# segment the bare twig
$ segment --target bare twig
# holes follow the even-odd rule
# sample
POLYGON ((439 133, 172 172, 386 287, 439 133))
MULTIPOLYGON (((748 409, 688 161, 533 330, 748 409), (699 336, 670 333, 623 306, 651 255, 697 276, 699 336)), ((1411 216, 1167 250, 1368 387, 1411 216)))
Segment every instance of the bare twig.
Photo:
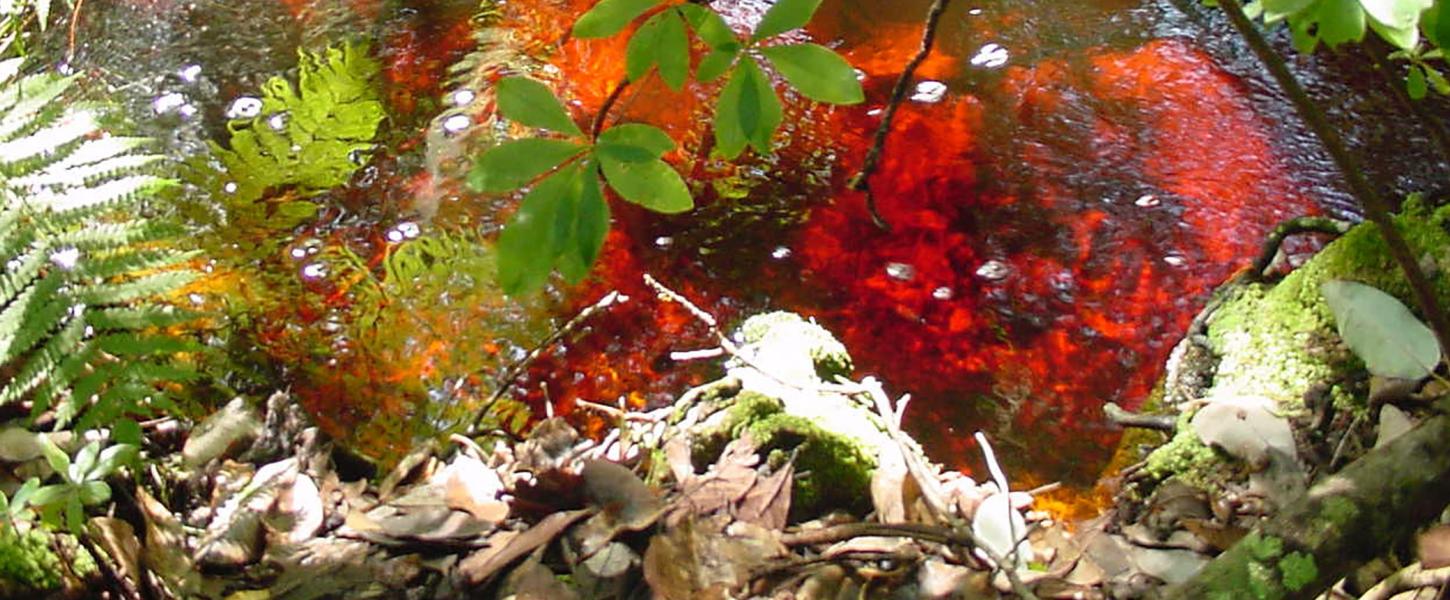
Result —
POLYGON ((1344 235, 1354 224, 1350 222, 1326 217, 1303 216, 1280 223, 1266 238, 1260 252, 1247 275, 1254 280, 1261 279, 1278 254, 1283 243, 1291 236, 1306 233, 1324 233, 1334 235, 1344 235))
POLYGON ((1436 297, 1432 287, 1390 215, 1390 206, 1369 181, 1358 161, 1321 111, 1244 12, 1240 0, 1220 0, 1220 4, 1232 24, 1287 95, 1309 127, 1321 141, 1345 178, 1353 194, 1365 210, 1367 216, 1378 228, 1390 253, 1403 272, 1414 294, 1415 300, 1434 333, 1443 352, 1450 355, 1450 324, 1436 297))
POLYGON ((631 82, 627 78, 621 80, 614 88, 599 109, 591 126, 590 135, 590 139, 597 142, 598 139, 603 130, 609 114, 621 98, 624 92, 629 86, 631 82))
POLYGON ((1175 430, 1177 417, 1170 415, 1151 415, 1135 413, 1125 410, 1115 403, 1109 402, 1103 408, 1105 415, 1110 422, 1121 426, 1171 432, 1175 430))
POLYGON ((573 333, 596 314, 611 307, 629 301, 628 297, 616 291, 612 291, 581 311, 529 352, 526 356, 509 367, 501 376, 495 390, 477 411, 466 435, 472 437, 480 434, 479 427, 492 406, 514 387, 518 379, 527 368, 557 342, 573 333))
POLYGON ((891 131, 897 110, 904 101, 909 87, 916 71, 931 53, 941 18, 951 0, 935 0, 929 10, 921 43, 917 53, 906 66, 895 84, 870 148, 864 160, 861 170, 851 181, 849 185, 852 189, 866 193, 866 205, 873 222, 883 230, 890 231, 890 225, 879 213, 874 195, 870 187, 869 179, 877 169, 888 137, 891 131))
POLYGON ((1420 563, 1416 563, 1397 572, 1371 589, 1361 596, 1361 600, 1386 600, 1404 592, 1420 589, 1445 586, 1450 580, 1450 567, 1429 570, 1425 570, 1420 563))

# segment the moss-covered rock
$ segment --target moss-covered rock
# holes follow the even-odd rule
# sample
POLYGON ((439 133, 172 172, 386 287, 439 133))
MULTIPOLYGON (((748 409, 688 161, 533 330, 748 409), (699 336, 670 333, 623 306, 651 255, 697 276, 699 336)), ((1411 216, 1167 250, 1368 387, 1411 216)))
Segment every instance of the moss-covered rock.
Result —
POLYGON ((52 538, 39 528, 31 528, 23 534, 8 525, 0 525, 0 596, 11 598, 58 589, 61 583, 61 561, 52 550, 50 544, 52 538))

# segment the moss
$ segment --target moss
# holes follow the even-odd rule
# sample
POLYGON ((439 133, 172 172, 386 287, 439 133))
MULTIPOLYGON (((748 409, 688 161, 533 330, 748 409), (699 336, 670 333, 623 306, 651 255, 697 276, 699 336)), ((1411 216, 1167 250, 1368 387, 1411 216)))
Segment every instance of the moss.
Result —
POLYGON ((848 437, 825 430, 809 419, 784 413, 784 404, 780 400, 756 392, 746 391, 737 396, 718 431, 701 439, 705 456, 714 458, 728 441, 748 433, 758 446, 760 453, 774 466, 782 466, 793 454, 795 473, 791 510, 792 518, 819 514, 830 509, 842 509, 862 514, 870 509, 870 478, 876 462, 860 443, 848 437))
POLYGON ((1313 556, 1300 552, 1295 552, 1286 556, 1280 561, 1279 568, 1282 574, 1283 586, 1288 590, 1297 592, 1316 580, 1319 574, 1313 556))
POLYGON ((1212 489, 1225 462, 1216 451, 1202 442, 1190 425, 1191 412, 1180 415, 1174 436, 1165 444, 1155 449, 1148 457, 1143 471, 1161 481, 1174 476, 1189 486, 1204 489, 1212 489))
POLYGON ((39 528, 32 528, 22 535, 7 525, 0 525, 0 595, 7 597, 18 597, 29 593, 42 592, 59 588, 61 581, 60 577, 61 569, 60 560, 52 550, 50 545, 51 537, 39 528))
POLYGON ((793 313, 787 312, 774 312, 754 316, 746 320, 739 330, 743 343, 750 345, 765 344, 784 347, 794 351, 803 351, 810 357, 817 377, 824 381, 833 381, 836 376, 849 376, 854 369, 853 362, 846 348, 826 329, 793 313))

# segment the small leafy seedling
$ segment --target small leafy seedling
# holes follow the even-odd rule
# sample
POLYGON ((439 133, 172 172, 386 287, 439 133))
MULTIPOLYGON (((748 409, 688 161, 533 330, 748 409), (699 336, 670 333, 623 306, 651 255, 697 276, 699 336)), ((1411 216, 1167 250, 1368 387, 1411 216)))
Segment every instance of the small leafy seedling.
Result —
POLYGON ((84 521, 84 507, 102 504, 110 500, 112 492, 105 479, 122 466, 134 463, 139 454, 139 448, 131 444, 118 444, 102 449, 101 441, 92 441, 81 449, 73 460, 47 437, 41 436, 41 443, 44 456, 52 469, 61 476, 63 482, 36 488, 40 481, 33 479, 25 484, 33 490, 28 496, 28 504, 39 510, 43 522, 53 527, 63 526, 73 533, 81 532, 84 521))

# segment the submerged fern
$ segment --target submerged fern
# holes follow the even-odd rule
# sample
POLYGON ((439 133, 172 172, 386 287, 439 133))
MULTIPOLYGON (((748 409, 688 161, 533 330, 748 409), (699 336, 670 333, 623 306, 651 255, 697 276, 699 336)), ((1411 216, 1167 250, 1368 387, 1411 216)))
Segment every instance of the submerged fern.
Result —
POLYGON ((0 248, 0 376, 0 406, 30 399, 33 417, 55 406, 59 428, 79 417, 78 428, 106 425, 128 414, 146 415, 168 405, 167 385, 195 379, 195 370, 175 359, 177 354, 197 350, 196 343, 168 334, 163 330, 193 320, 195 315, 157 301, 194 279, 196 274, 182 265, 194 255, 177 250, 169 241, 180 235, 178 229, 143 216, 144 202, 171 182, 152 174, 161 157, 144 152, 146 139, 108 135, 101 131, 96 108, 67 103, 65 95, 76 79, 43 73, 0 83, 0 248))

